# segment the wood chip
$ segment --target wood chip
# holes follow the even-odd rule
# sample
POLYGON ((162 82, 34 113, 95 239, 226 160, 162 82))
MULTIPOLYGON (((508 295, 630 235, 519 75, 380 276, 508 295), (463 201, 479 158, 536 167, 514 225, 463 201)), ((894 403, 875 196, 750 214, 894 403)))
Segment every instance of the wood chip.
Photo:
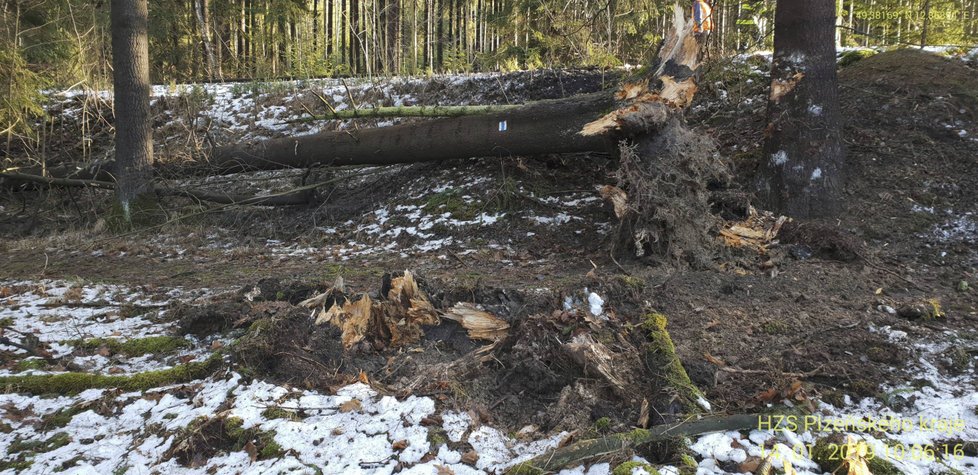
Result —
POLYGON ((488 312, 479 309, 473 304, 460 302, 447 311, 443 316, 448 319, 453 320, 461 324, 468 332, 470 339, 494 341, 507 337, 510 326, 508 322, 488 312))

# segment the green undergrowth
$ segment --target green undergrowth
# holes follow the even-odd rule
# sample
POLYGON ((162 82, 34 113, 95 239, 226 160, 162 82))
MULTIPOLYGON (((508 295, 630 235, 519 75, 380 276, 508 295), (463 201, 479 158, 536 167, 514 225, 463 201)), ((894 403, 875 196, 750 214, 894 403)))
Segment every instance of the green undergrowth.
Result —
POLYGON ((64 446, 71 442, 71 438, 67 432, 59 432, 44 440, 27 440, 19 438, 15 439, 6 450, 7 455, 17 455, 13 460, 0 461, 0 471, 13 470, 17 472, 30 468, 33 463, 33 459, 37 454, 49 452, 64 446))
POLYGON ((284 450, 274 439, 275 431, 262 431, 255 427, 243 429, 243 420, 235 417, 226 418, 224 426, 225 432, 232 444, 231 450, 236 451, 242 450, 248 442, 253 442, 258 449, 258 460, 272 459, 280 457, 284 454, 284 450))
POLYGON ((68 373, 37 375, 24 375, 0 377, 0 393, 23 393, 39 395, 48 394, 56 394, 60 395, 77 394, 88 389, 101 388, 117 388, 129 391, 142 391, 162 386, 203 378, 217 369, 222 361, 221 353, 217 352, 204 361, 187 363, 166 369, 142 372, 129 375, 106 375, 74 372, 68 373))
POLYGON ((106 347, 113 353, 129 356, 140 356, 148 354, 160 354, 169 353, 181 348, 190 347, 190 342, 180 337, 164 335, 124 340, 109 338, 98 338, 83 340, 73 340, 65 342, 75 347, 90 350, 96 350, 102 347, 106 347))
POLYGON ((15 368, 16 371, 21 372, 32 370, 45 370, 50 365, 47 361, 41 358, 28 358, 19 361, 16 365, 15 368))

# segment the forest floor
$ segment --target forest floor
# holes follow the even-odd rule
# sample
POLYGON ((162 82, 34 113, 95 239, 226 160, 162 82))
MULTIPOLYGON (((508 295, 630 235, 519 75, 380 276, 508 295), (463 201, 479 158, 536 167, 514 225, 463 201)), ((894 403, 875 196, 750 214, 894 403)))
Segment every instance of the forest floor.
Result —
MULTIPOLYGON (((194 187, 259 194, 348 175, 338 186, 319 189, 308 207, 210 207, 173 198, 164 204, 177 221, 124 237, 106 232, 99 216, 110 198, 104 191, 52 190, 1 195, 0 320, 9 339, 23 342, 36 335, 31 351, 0 345, 1 377, 73 372, 126 379, 86 379, 55 397, 9 379, 0 401, 0 469, 17 472, 219 473, 304 471, 330 473, 497 473, 552 447, 637 427, 645 395, 670 390, 638 366, 623 393, 559 351, 580 335, 618 333, 606 343, 622 358, 642 347, 633 334, 651 313, 665 314, 676 354, 713 413, 807 414, 871 422, 890 417, 914 421, 904 431, 843 429, 865 441, 893 473, 978 473, 978 381, 975 377, 978 331, 978 73, 959 60, 905 49, 873 56, 840 68, 841 96, 850 164, 843 215, 832 223, 795 222, 764 248, 733 247, 719 237, 707 268, 695 268, 660 257, 611 256, 618 221, 595 187, 616 182, 614 157, 595 155, 470 160, 403 166, 265 173, 181 181, 194 187), (435 308, 445 311, 459 302, 474 303, 509 323, 508 335, 477 369, 456 372, 450 365, 483 346, 446 318, 404 345, 360 344, 345 350, 331 325, 315 325, 300 301, 328 289, 342 276, 347 293, 381 293, 385 274, 406 271, 416 275, 435 308), (173 385, 166 378, 196 368, 208 370, 173 385), (71 391, 87 385, 122 387, 71 391)), ((513 103, 614 87, 617 75, 584 71, 399 80, 391 84, 329 81, 158 88, 156 144, 162 160, 185 160, 197 146, 342 127, 386 126, 394 121, 284 125, 283 121, 323 107, 313 89, 339 108, 356 104, 513 103)), ((749 196, 736 190, 749 184, 762 155, 768 62, 762 55, 715 62, 703 72, 701 93, 686 119, 714 140, 736 176, 734 185, 715 193, 716 212, 729 226, 747 220, 749 196)), ((810 426, 793 431, 749 429, 704 435, 686 444, 646 447, 590 461, 568 473, 606 473, 633 456, 666 472, 753 473, 767 453, 780 450, 802 474, 830 472, 842 462, 804 448, 840 435, 810 426)), ((111 155, 108 106, 97 95, 63 94, 49 107, 59 118, 50 128, 50 163, 111 155)), ((672 405, 653 405, 652 424, 672 421, 672 405)))

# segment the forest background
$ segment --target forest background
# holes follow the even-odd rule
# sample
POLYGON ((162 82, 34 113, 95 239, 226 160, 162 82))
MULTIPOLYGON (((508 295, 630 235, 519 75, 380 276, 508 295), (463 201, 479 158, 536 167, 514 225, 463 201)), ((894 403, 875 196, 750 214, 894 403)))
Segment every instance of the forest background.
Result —
MULTIPOLYGON (((670 0, 155 0, 150 2, 150 78, 156 85, 208 81, 257 81, 346 76, 383 76, 473 72, 544 68, 605 68, 648 63, 646 56, 668 28, 670 0)), ((0 39, 0 130, 7 140, 30 137, 44 111, 42 90, 51 88, 105 90, 111 86, 109 2, 70 0, 3 0, 0 39)), ((926 44, 965 52, 978 42, 978 0, 838 0, 836 46, 880 48, 926 44)), ((714 32, 708 42, 715 57, 772 48, 775 0, 714 1, 714 32)))

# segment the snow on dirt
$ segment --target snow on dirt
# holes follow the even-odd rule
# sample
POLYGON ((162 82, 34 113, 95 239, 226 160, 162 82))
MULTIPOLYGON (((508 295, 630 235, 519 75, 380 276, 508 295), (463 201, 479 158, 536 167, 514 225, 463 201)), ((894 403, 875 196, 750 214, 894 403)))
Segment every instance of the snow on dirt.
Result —
MULTIPOLYGON (((469 414, 451 410, 440 412, 434 399, 417 395, 399 398, 381 394, 362 382, 343 387, 329 394, 253 380, 230 370, 197 381, 132 393, 98 389, 71 396, 41 396, 12 393, 0 395, 0 409, 6 429, 0 432, 0 463, 29 462, 19 473, 48 473, 64 469, 74 473, 267 473, 300 472, 386 474, 394 473, 427 474, 448 468, 457 474, 496 473, 557 446, 569 436, 565 431, 523 441, 489 425, 474 424, 469 414), (203 419, 218 416, 239 421, 241 429, 270 433, 282 450, 277 456, 257 459, 244 451, 223 451, 185 467, 170 453, 188 428, 203 419), (439 415, 443 433, 451 443, 466 442, 478 456, 477 460, 463 462, 463 454, 431 436, 430 416, 439 415), (70 417, 59 428, 43 421, 73 407, 70 417)), ((907 333, 885 327, 869 329, 914 347, 920 356, 907 369, 914 382, 885 388, 886 402, 869 398, 837 408, 823 402, 805 428, 720 432, 704 435, 691 442, 700 474, 722 474, 752 458, 771 457, 777 469, 788 459, 800 473, 824 473, 808 454, 817 439, 837 430, 866 441, 874 454, 885 456, 906 474, 928 474, 950 469, 972 474, 978 467, 978 459, 953 450, 929 459, 923 449, 945 440, 978 440, 978 404, 973 365, 956 377, 938 370, 938 358, 960 337, 975 339, 975 335, 948 335, 940 342, 915 341, 911 344, 907 333), (898 431, 860 431, 858 424, 884 420, 909 421, 898 431)), ((151 292, 117 286, 47 281, 2 283, 5 295, 0 317, 16 332, 35 334, 62 356, 72 352, 65 340, 98 336, 128 339, 169 333, 173 325, 161 316, 112 316, 119 303, 158 305, 176 300, 191 301, 209 292, 155 289, 151 292)), ((564 470, 564 474, 608 474, 612 468, 606 462, 564 470)), ((600 314, 601 296, 587 290, 571 305, 585 305, 600 314)), ((144 364, 131 363, 130 371, 149 370, 156 355, 146 355, 144 364)), ((201 357, 209 353, 202 342, 193 342, 201 357)), ((662 467, 660 473, 679 473, 675 467, 662 467)))
MULTIPOLYGON (((33 282, 0 282, 6 296, 0 299, 0 321, 9 322, 5 326, 9 331, 36 336, 39 342, 47 345, 54 358, 72 355, 80 341, 95 339, 110 339, 122 341, 170 334, 173 328, 172 322, 161 322, 156 314, 167 305, 175 301, 190 302, 207 295, 206 291, 174 289, 164 292, 148 292, 115 285, 82 285, 75 283, 48 281, 33 282), (127 316, 127 312, 136 312, 142 309, 143 314, 127 316)), ((171 367, 174 361, 192 361, 206 357, 207 352, 199 348, 189 348, 175 352, 165 361, 159 361, 152 355, 114 355, 110 358, 99 354, 72 356, 70 362, 91 372, 123 374, 171 367)), ((0 343, 0 350, 27 356, 27 350, 0 343)), ((0 375, 12 375, 12 369, 0 369, 0 375)), ((31 368, 30 373, 39 374, 51 372, 31 368)))

